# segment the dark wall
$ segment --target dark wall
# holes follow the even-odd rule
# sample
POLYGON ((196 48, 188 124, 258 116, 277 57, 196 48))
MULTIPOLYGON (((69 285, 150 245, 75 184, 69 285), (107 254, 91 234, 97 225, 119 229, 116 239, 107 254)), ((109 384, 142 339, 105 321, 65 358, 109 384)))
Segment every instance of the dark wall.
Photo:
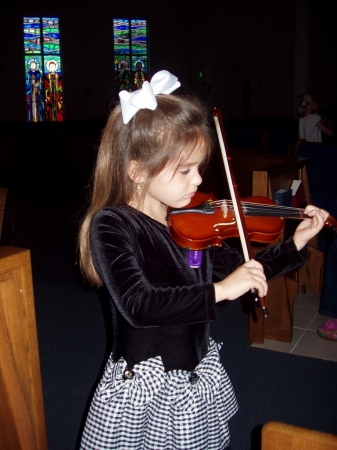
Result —
POLYGON ((328 107, 333 112, 336 120, 337 92, 337 25, 336 2, 329 0, 322 2, 311 2, 311 28, 312 32, 311 47, 311 83, 313 87, 319 91, 322 99, 322 108, 328 107))
MULTIPOLYGON (((208 101, 210 105, 217 103, 224 107, 225 119, 242 117, 242 92, 244 80, 248 79, 251 91, 249 116, 292 116, 294 112, 294 81, 295 77, 294 58, 296 18, 294 4, 303 0, 207 0, 171 1, 167 3, 152 0, 145 2, 118 2, 102 0, 88 1, 59 0, 54 2, 20 0, 16 2, 6 2, 0 17, 0 93, 0 121, 5 122, 22 122, 26 121, 22 31, 22 15, 55 15, 60 16, 64 75, 65 120, 81 120, 92 118, 104 120, 114 95, 112 21, 113 17, 145 17, 149 23, 151 73, 164 68, 177 75, 186 88, 196 92, 208 101), (204 78, 199 78, 200 68, 204 78)), ((312 87, 321 92, 322 106, 327 107, 332 98, 336 98, 336 45, 335 32, 336 14, 331 0, 318 5, 308 0, 311 13, 311 72, 312 87)))
POLYGON ((194 74, 203 66, 204 77, 198 83, 200 91, 211 105, 218 103, 223 107, 224 119, 237 119, 243 116, 243 97, 244 83, 249 82, 251 92, 248 116, 293 116, 298 105, 298 97, 304 90, 314 89, 321 93, 321 107, 325 108, 331 105, 337 97, 337 86, 335 81, 337 74, 336 54, 337 46, 335 2, 329 0, 323 4, 309 0, 235 0, 217 1, 209 2, 205 1, 191 11, 189 15, 190 34, 198 45, 191 45, 190 52, 193 56, 192 61, 194 74), (303 37, 302 23, 306 14, 308 32, 301 44, 300 52, 307 52, 309 61, 305 78, 309 83, 301 81, 303 67, 299 68, 295 56, 296 38, 296 34, 303 37), (303 90, 296 92, 295 85, 301 85, 303 90))

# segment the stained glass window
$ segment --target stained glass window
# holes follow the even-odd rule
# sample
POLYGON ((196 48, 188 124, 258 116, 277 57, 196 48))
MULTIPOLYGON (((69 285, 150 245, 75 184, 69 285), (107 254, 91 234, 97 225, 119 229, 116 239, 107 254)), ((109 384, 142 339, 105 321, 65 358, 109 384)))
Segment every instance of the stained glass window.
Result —
POLYGON ((140 88, 144 80, 146 80, 149 68, 147 36, 147 22, 143 19, 114 19, 113 23, 114 43, 115 84, 117 92, 124 89, 128 91, 132 91, 140 88))
POLYGON ((54 17, 23 17, 23 24, 24 48, 24 57, 26 84, 27 121, 31 122, 56 121, 63 121, 63 94, 62 63, 60 49, 59 19, 54 17))

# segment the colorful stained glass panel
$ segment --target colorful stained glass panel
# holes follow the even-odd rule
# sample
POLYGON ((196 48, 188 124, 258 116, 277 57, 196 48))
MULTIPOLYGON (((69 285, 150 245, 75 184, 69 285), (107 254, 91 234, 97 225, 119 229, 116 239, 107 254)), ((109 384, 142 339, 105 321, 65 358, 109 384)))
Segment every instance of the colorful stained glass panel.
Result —
POLYGON ((43 81, 43 69, 42 60, 41 56, 31 55, 25 55, 26 89, 27 118, 29 122, 38 122, 43 121, 44 113, 43 81))
POLYGON ((43 18, 43 50, 45 54, 58 54, 60 51, 59 26, 59 22, 58 18, 43 18))
POLYGON ((63 121, 63 88, 62 83, 61 64, 61 60, 59 56, 54 56, 45 59, 45 68, 44 87, 45 109, 45 113, 46 121, 63 121))
POLYGON ((121 64, 123 64, 126 70, 130 70, 130 55, 126 55, 119 58, 116 57, 115 60, 115 68, 116 70, 120 70, 121 68, 121 64))
POLYGON ((25 53, 34 54, 41 52, 41 35, 40 22, 40 18, 34 17, 23 17, 24 47, 25 53))
POLYGON ((113 23, 114 41, 114 50, 115 56, 121 56, 126 55, 130 53, 129 21, 124 19, 114 19, 113 23))
POLYGON ((132 54, 147 54, 147 35, 146 20, 131 20, 131 34, 132 54))
POLYGON ((132 58, 132 69, 135 70, 136 70, 136 64, 139 62, 143 63, 142 64, 143 71, 147 72, 148 70, 148 62, 147 55, 133 55, 132 58))
POLYGON ((60 52, 59 19, 54 18, 24 17, 23 22, 25 61, 26 93, 27 117, 28 122, 53 121, 63 121, 63 94, 62 63, 60 52))
POLYGON ((145 19, 113 19, 114 48, 114 62, 115 78, 116 96, 120 90, 134 90, 136 85, 138 89, 147 78, 146 72, 149 70, 147 39, 147 23, 145 19), (140 73, 136 63, 142 63, 140 73))

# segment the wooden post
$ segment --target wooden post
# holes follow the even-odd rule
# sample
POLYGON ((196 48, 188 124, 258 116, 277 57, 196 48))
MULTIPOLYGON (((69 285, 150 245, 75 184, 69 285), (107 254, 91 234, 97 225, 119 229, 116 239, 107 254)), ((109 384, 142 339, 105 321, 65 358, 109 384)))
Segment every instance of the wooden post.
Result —
POLYGON ((29 250, 10 247, 0 247, 0 387, 0 450, 47 450, 47 441, 38 348, 31 266, 30 254, 29 250))

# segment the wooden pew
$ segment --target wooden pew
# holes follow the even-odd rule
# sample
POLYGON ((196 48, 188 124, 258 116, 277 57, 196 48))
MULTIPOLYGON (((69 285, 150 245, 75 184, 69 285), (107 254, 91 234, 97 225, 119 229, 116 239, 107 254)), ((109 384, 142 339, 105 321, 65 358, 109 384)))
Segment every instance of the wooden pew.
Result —
MULTIPOLYGON (((272 199, 275 191, 282 188, 289 189, 293 179, 298 179, 302 180, 304 186, 305 200, 306 203, 311 203, 311 199, 308 180, 307 170, 306 166, 308 162, 308 158, 293 158, 265 169, 253 171, 252 178, 252 195, 261 195, 272 199)), ((308 248, 308 263, 298 271, 296 279, 301 290, 317 293, 321 291, 322 283, 322 274, 324 263, 324 253, 318 250, 317 238, 313 238, 309 243, 308 248)), ((297 225, 297 221, 287 221, 286 225, 287 236, 293 233, 297 225)))
POLYGON ((47 450, 47 441, 40 370, 32 279, 30 255, 29 250, 10 247, 0 247, 0 387, 0 450, 47 450))
MULTIPOLYGON (((297 162, 304 160, 299 158, 282 155, 276 155, 259 152, 252 152, 244 150, 237 150, 230 153, 233 169, 238 186, 240 196, 245 197, 253 195, 258 195, 269 194, 264 196, 270 197, 273 191, 279 189, 289 189, 293 178, 299 174, 304 180, 305 190, 308 186, 306 170, 301 168, 305 166, 305 162, 300 164, 297 162), (261 172, 261 177, 266 177, 266 172, 271 174, 270 185, 266 178, 260 178, 260 184, 257 179, 259 175, 255 175, 254 180, 254 190, 262 194, 253 194, 253 171, 261 172)), ((305 191, 306 199, 310 197, 309 190, 305 191)))
POLYGON ((262 433, 261 450, 337 450, 337 436, 327 433, 287 424, 272 421, 265 424, 262 429, 262 433))
MULTIPOLYGON (((266 303, 269 314, 268 318, 263 318, 261 309, 256 309, 249 314, 249 340, 253 343, 263 343, 265 339, 272 339, 290 343, 292 339, 293 317, 293 301, 299 291, 304 285, 306 291, 320 292, 322 283, 322 275, 324 264, 324 254, 317 249, 317 242, 314 238, 308 248, 308 261, 300 270, 280 277, 269 282, 269 288, 266 303)), ((303 180, 306 202, 310 202, 310 195, 306 167, 307 159, 286 156, 262 154, 252 154, 248 152, 239 150, 231 153, 232 164, 241 197, 254 196, 263 196, 272 199, 276 190, 281 189, 289 189, 293 179, 303 180)), ((284 233, 279 239, 283 239, 293 234, 298 222, 294 220, 287 220, 284 233)), ((257 244, 253 244, 253 252, 257 252, 267 247, 257 244)))

